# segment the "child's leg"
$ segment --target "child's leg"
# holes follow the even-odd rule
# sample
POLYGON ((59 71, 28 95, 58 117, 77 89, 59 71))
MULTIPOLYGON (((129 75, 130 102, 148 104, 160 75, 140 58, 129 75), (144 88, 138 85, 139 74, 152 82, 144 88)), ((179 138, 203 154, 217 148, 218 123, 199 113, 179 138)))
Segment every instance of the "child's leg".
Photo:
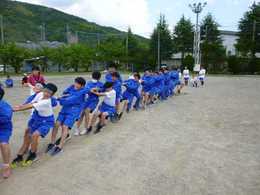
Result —
POLYGON ((23 143, 21 147, 18 152, 18 155, 23 155, 28 151, 31 141, 31 139, 29 134, 29 130, 28 128, 25 130, 23 143))
POLYGON ((86 130, 89 126, 90 118, 90 109, 86 109, 85 112, 85 128, 86 130))
POLYGON ((38 131, 34 132, 32 136, 31 147, 31 151, 32 153, 36 153, 37 151, 39 141, 40 137, 40 135, 38 131))
POLYGON ((100 124, 101 126, 105 126, 106 118, 108 115, 108 113, 104 112, 105 113, 101 113, 100 124))
POLYGON ((59 127, 61 126, 61 124, 58 120, 55 124, 55 125, 52 131, 51 139, 51 143, 54 144, 55 144, 56 139, 59 127))
POLYGON ((63 148, 65 141, 66 138, 68 134, 69 128, 67 126, 63 125, 62 128, 61 140, 59 146, 61 148, 63 148))
POLYGON ((3 163, 6 164, 10 164, 10 159, 11 153, 10 148, 8 143, 0 143, 1 153, 2 153, 3 163))
POLYGON ((116 103, 116 113, 119 114, 120 110, 120 101, 117 100, 116 103))
POLYGON ((81 114, 79 119, 76 124, 77 129, 79 129, 83 121, 85 115, 85 111, 84 110, 81 114))
POLYGON ((0 145, 3 161, 4 165, 3 163, 3 177, 6 178, 7 178, 11 175, 10 160, 11 153, 10 148, 8 143, 1 143, 0 145))
POLYGON ((97 119, 100 114, 100 111, 98 111, 94 113, 90 123, 90 126, 88 127, 93 127, 95 124, 97 119))

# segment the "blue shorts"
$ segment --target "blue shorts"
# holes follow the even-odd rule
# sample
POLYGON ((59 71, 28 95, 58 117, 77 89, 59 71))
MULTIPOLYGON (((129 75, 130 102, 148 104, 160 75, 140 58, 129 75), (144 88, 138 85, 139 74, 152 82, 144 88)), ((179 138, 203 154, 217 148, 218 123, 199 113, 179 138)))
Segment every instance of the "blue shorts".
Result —
POLYGON ((39 132, 41 137, 43 138, 47 136, 49 132, 54 126, 55 120, 54 122, 54 118, 53 116, 53 120, 42 120, 31 118, 28 123, 29 133, 31 135, 37 131, 38 132, 39 132))
POLYGON ((189 77, 184 77, 184 80, 187 81, 189 80, 189 77))
POLYGON ((132 100, 134 96, 135 95, 129 92, 130 91, 126 91, 123 93, 122 100, 126 100, 131 101, 131 98, 132 100))
POLYGON ((88 109, 92 112, 95 110, 98 104, 99 100, 96 101, 95 99, 94 101, 90 99, 91 100, 87 100, 84 104, 84 110, 87 109, 88 109))
POLYGON ((3 143, 8 144, 9 142, 9 140, 12 134, 12 123, 10 122, 7 124, 0 124, 0 143, 3 143))
POLYGON ((64 125, 71 129, 76 121, 79 119, 80 114, 76 113, 59 113, 58 118, 57 116, 57 121, 61 123, 61 125, 64 125))
POLYGON ((108 113, 109 117, 113 116, 113 114, 114 116, 116 112, 115 107, 107 105, 108 104, 102 103, 100 107, 99 106, 99 110, 101 113, 105 113, 104 112, 108 113))
POLYGON ((201 81, 204 81, 204 78, 203 77, 199 77, 200 82, 201 81))

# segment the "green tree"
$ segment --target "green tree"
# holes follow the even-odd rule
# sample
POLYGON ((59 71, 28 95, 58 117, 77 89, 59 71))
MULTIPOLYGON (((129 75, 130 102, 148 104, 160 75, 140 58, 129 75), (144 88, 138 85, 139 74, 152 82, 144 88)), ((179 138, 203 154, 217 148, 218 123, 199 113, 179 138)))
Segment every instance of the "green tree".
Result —
POLYGON ((193 70, 194 60, 193 56, 192 55, 189 55, 185 56, 185 57, 183 61, 183 67, 187 67, 189 70, 193 70))
POLYGON ((259 37, 260 29, 260 1, 258 4, 254 3, 253 4, 250 8, 250 10, 245 13, 243 18, 240 20, 239 25, 239 36, 238 41, 236 47, 242 56, 246 56, 251 58, 249 61, 247 70, 251 73, 257 72, 260 68, 257 62, 256 55, 255 57, 256 52, 260 52, 260 35, 259 37))
POLYGON ((101 44, 99 48, 99 58, 100 60, 105 62, 114 61, 120 62, 125 60, 126 52, 126 48, 124 43, 125 42, 115 37, 110 37, 101 44))
MULTIPOLYGON (((175 27, 174 30, 173 35, 173 39, 174 49, 176 53, 181 52, 182 64, 183 66, 184 64, 184 57, 186 53, 192 53, 193 49, 194 31, 193 26, 190 20, 191 19, 185 19, 185 17, 183 15, 182 17, 175 27)), ((191 69, 193 69, 192 67, 191 69)))
POLYGON ((66 62, 65 66, 68 68, 70 68, 74 69, 75 73, 79 71, 79 68, 83 68, 86 70, 88 70, 89 65, 91 62, 91 57, 94 56, 93 50, 92 50, 88 47, 84 45, 78 44, 73 44, 67 47, 66 46, 65 52, 64 52, 66 56, 66 62))
MULTIPOLYGON (((173 47, 171 33, 169 29, 169 27, 167 23, 164 15, 161 15, 158 23, 151 36, 150 45, 150 51, 152 56, 152 60, 155 65, 157 61, 158 47, 158 37, 160 37, 160 61, 164 60, 168 60, 171 58, 173 51, 173 47)), ((158 63, 161 64, 161 62, 158 63)))
POLYGON ((65 46, 62 46, 54 49, 52 49, 52 52, 50 56, 50 59, 53 63, 58 65, 58 71, 61 72, 61 67, 65 65, 66 63, 66 57, 67 57, 65 52, 66 48, 65 46))
POLYGON ((259 37, 260 29, 260 2, 257 4, 253 4, 250 8, 250 10, 245 13, 243 18, 240 20, 239 25, 239 36, 238 41, 236 46, 238 50, 243 56, 247 56, 250 52, 252 59, 255 55, 255 53, 260 51, 260 35, 259 37))
POLYGON ((29 52, 27 49, 19 47, 14 43, 8 43, 8 44, 1 46, 0 51, 0 57, 2 62, 4 63, 5 67, 5 72, 6 70, 6 65, 11 65, 14 69, 16 74, 17 73, 18 73, 23 65, 23 60, 29 56, 29 52))
POLYGON ((239 58, 236 56, 229 56, 227 60, 228 66, 228 71, 234 74, 237 74, 241 72, 243 70, 241 70, 239 58))
POLYGON ((203 41, 201 45, 201 51, 202 65, 207 68, 211 71, 216 72, 221 71, 222 69, 221 65, 223 65, 225 61, 226 51, 222 43, 224 43, 223 42, 220 36, 220 32, 218 29, 219 26, 217 22, 216 22, 211 14, 208 14, 204 19, 202 22, 201 29, 201 34, 203 41))

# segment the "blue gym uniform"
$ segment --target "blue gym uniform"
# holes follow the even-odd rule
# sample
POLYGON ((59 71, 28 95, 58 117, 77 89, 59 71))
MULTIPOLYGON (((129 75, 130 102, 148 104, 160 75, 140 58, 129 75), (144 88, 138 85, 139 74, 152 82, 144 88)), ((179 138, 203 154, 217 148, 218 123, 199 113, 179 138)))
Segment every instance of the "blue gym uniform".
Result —
POLYGON ((142 78, 143 82, 142 83, 143 88, 143 92, 151 94, 152 92, 152 87, 155 81, 153 77, 150 75, 144 75, 142 78))
POLYGON ((32 135, 37 131, 40 135, 42 138, 46 137, 50 130, 51 129, 54 127, 55 121, 54 115, 52 109, 52 108, 57 106, 57 102, 56 98, 52 97, 50 99, 50 104, 44 104, 39 107, 39 104, 41 104, 41 101, 49 101, 47 100, 39 99, 40 96, 41 98, 41 94, 39 93, 37 94, 35 94, 29 97, 24 104, 27 104, 32 103, 34 107, 34 109, 30 119, 28 122, 29 134, 32 135), (45 107, 48 107, 48 109, 51 109, 51 114, 49 114, 46 116, 41 115, 40 112, 43 108, 43 105, 45 109, 45 107), (34 102, 35 98, 37 100, 34 102))
POLYGON ((79 90, 74 89, 74 85, 72 85, 63 92, 63 94, 64 96, 59 99, 58 100, 62 108, 57 118, 57 121, 61 123, 61 125, 64 125, 70 128, 72 128, 75 122, 79 117, 83 107, 85 98, 85 94, 89 92, 89 88, 83 88, 79 90))
POLYGON ((116 104, 117 104, 121 101, 122 95, 122 82, 119 81, 121 80, 117 80, 113 82, 113 88, 116 92, 116 104))
POLYGON ((9 88, 13 87, 13 80, 9 78, 10 79, 6 79, 5 82, 6 87, 9 88))
POLYGON ((32 135, 33 135, 33 133, 37 131, 39 132, 41 137, 43 138, 47 136, 51 128, 52 129, 54 127, 55 121, 54 115, 53 115, 46 117, 40 116, 37 110, 34 110, 33 114, 32 114, 31 118, 28 123, 29 130, 29 134, 32 135))
POLYGON ((170 79, 171 79, 170 76, 169 72, 165 73, 164 74, 164 84, 163 95, 163 99, 167 99, 168 95, 169 97, 169 93, 170 79))
POLYGON ((164 84, 164 78, 162 74, 160 74, 155 76, 154 77, 155 80, 154 85, 154 93, 157 95, 161 95, 163 90, 164 84))
POLYGON ((106 113, 104 112, 108 113, 108 116, 111 117, 115 115, 116 114, 116 110, 114 106, 111 106, 103 102, 102 103, 99 108, 99 111, 102 113, 106 113))
MULTIPOLYGON (((85 98, 85 100, 83 109, 89 109, 92 113, 95 110, 99 102, 99 98, 98 96, 94 94, 89 91, 86 95, 85 98)), ((100 92, 101 91, 103 90, 103 84, 102 82, 93 80, 93 81, 88 82, 86 86, 89 90, 90 90, 94 88, 98 88, 100 92)))
POLYGON ((177 71, 172 71, 169 73, 170 75, 171 80, 170 78, 170 84, 169 88, 170 92, 170 95, 173 95, 174 94, 174 90, 177 85, 180 85, 179 74, 179 72, 177 71))
POLYGON ((140 86, 139 82, 133 79, 129 79, 123 82, 125 83, 123 84, 126 88, 126 89, 123 94, 123 100, 128 100, 128 104, 127 109, 130 110, 131 108, 132 103, 135 96, 137 99, 135 105, 136 109, 137 108, 139 107, 139 103, 141 98, 139 91, 139 86, 140 86))
MULTIPOLYGON (((111 73, 107 73, 105 77, 105 81, 108 82, 113 82, 112 78, 112 74, 111 73)), ((119 73, 119 77, 118 79, 122 84, 123 81, 121 76, 119 73)))
POLYGON ((12 134, 12 109, 10 105, 6 102, 2 100, 0 100, 0 143, 9 143, 9 140, 12 134))

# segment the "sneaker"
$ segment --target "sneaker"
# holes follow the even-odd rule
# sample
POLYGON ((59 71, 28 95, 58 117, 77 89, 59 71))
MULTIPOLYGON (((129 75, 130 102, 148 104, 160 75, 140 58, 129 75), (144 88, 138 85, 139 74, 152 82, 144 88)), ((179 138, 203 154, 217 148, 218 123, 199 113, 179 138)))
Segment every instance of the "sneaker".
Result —
POLYGON ((29 155, 23 164, 23 166, 28 166, 32 164, 32 163, 37 161, 38 160, 37 155, 37 154, 30 151, 29 155))
POLYGON ((128 107, 126 110, 126 113, 129 113, 130 111, 130 109, 128 107))
POLYGON ((123 113, 122 111, 119 115, 118 113, 118 120, 120 120, 122 118, 123 114, 123 113))
POLYGON ((92 130, 92 126, 90 126, 87 130, 86 134, 89 134, 92 130))
POLYGON ((95 132, 94 133, 94 134, 98 134, 104 126, 105 125, 98 124, 95 132))
POLYGON ((113 123, 116 123, 118 120, 118 115, 116 114, 110 117, 110 121, 113 123))
POLYGON ((80 134, 81 136, 87 134, 87 129, 85 129, 81 131, 80 134))
POLYGON ((51 149, 52 151, 55 146, 55 144, 50 143, 50 145, 49 143, 45 152, 47 153, 51 151, 51 149))
MULTIPOLYGON (((70 140, 71 139, 71 135, 68 133, 66 138, 65 141, 66 142, 70 140)), ((55 145, 59 145, 61 140, 61 136, 60 138, 56 140, 55 145)))
POLYGON ((74 131, 74 136, 79 136, 80 135, 80 131, 77 127, 74 131))
POLYGON ((63 151, 60 147, 56 146, 51 154, 53 156, 57 155, 58 154, 63 151))
POLYGON ((11 166, 15 166, 23 162, 23 155, 17 155, 17 157, 12 161, 11 166))

